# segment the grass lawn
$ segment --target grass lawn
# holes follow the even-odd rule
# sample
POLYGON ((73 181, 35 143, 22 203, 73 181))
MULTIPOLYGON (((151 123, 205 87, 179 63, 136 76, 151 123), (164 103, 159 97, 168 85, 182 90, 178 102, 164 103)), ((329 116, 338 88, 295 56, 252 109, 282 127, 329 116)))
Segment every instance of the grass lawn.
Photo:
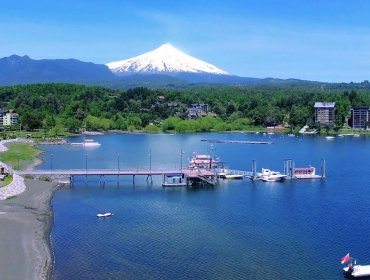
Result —
POLYGON ((14 169, 17 170, 22 169, 22 166, 27 162, 33 162, 37 155, 38 155, 42 152, 41 151, 35 148, 32 144, 22 143, 12 143, 8 145, 9 150, 5 152, 0 153, 0 161, 1 161, 9 165, 14 169))
POLYGON ((11 175, 9 175, 6 177, 5 178, 2 185, 4 187, 8 185, 13 181, 13 176, 11 175))

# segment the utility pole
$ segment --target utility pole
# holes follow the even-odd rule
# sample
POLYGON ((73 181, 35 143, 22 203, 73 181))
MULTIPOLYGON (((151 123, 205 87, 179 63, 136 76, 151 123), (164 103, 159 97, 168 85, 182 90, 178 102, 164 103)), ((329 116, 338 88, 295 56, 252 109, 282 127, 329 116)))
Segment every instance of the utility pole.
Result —
POLYGON ((120 170, 120 155, 119 152, 117 156, 118 158, 118 163, 117 161, 118 167, 118 173, 120 170))
POLYGON ((152 165, 151 162, 151 147, 149 152, 150 160, 150 174, 151 172, 151 168, 152 170, 151 165, 152 165))
POLYGON ((85 154, 85 165, 86 177, 87 175, 87 163, 88 159, 87 152, 85 154))
POLYGON ((183 151, 181 147, 180 156, 180 170, 182 170, 182 163, 183 151))

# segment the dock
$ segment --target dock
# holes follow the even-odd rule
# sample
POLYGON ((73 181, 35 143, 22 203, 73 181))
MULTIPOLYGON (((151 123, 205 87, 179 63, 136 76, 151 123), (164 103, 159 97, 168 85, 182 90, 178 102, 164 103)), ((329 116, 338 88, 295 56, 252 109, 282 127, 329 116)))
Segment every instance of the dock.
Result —
POLYGON ((74 177, 81 176, 98 176, 102 179, 106 176, 132 176, 133 185, 135 182, 135 176, 146 176, 146 180, 152 182, 152 176, 162 176, 163 180, 167 177, 175 174, 179 174, 183 177, 188 187, 194 184, 198 184, 217 185, 217 177, 215 172, 207 170, 178 169, 171 169, 161 170, 163 169, 153 170, 135 169, 131 170, 105 169, 75 169, 63 170, 43 170, 21 171, 16 171, 17 174, 22 176, 45 177, 58 180, 58 179, 63 178, 73 184, 74 177))
POLYGON ((251 141, 233 140, 222 140, 206 139, 202 139, 200 140, 204 142, 215 143, 220 143, 237 144, 273 144, 273 142, 269 141, 251 141))

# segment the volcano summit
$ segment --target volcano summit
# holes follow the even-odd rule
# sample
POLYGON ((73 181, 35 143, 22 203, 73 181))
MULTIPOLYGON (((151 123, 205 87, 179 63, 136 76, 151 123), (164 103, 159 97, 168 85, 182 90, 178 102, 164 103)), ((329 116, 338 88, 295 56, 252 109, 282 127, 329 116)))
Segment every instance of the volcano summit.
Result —
POLYGON ((132 73, 161 73, 165 74, 174 73, 191 73, 219 75, 227 75, 229 74, 213 65, 193 57, 182 52, 177 49, 170 44, 167 43, 162 45, 158 48, 143 54, 129 59, 108 63, 106 64, 112 72, 117 74, 132 73))

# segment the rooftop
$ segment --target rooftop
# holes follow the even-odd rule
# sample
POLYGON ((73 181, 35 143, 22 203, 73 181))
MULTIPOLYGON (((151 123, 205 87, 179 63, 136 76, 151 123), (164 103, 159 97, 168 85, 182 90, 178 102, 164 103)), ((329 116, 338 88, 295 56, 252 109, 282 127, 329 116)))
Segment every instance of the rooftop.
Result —
POLYGON ((315 102, 314 108, 334 108, 335 106, 335 102, 315 102))

